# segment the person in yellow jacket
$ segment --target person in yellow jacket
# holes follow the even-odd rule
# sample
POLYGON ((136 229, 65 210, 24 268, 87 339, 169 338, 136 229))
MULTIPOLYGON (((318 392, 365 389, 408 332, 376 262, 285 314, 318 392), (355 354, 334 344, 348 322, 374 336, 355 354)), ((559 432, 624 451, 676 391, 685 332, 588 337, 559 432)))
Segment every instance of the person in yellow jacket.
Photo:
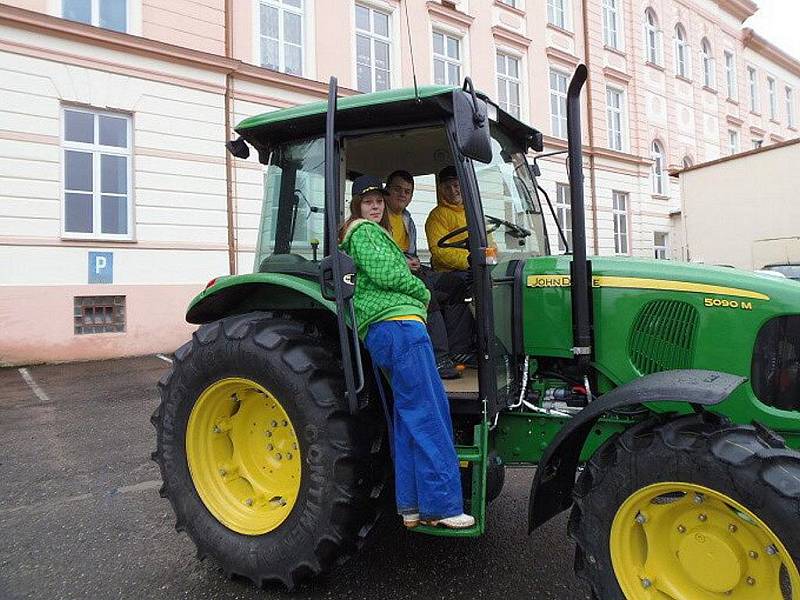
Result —
MULTIPOLYGON (((454 166, 448 166, 440 171, 437 178, 437 205, 429 215, 426 221, 425 228, 428 244, 431 254, 431 267, 437 271, 467 271, 469 267, 467 258, 469 253, 467 249, 455 248, 440 248, 437 243, 445 236, 456 229, 467 225, 465 212, 458 177, 454 166)), ((466 231, 463 235, 455 237, 447 242, 454 242, 466 239, 466 231)))

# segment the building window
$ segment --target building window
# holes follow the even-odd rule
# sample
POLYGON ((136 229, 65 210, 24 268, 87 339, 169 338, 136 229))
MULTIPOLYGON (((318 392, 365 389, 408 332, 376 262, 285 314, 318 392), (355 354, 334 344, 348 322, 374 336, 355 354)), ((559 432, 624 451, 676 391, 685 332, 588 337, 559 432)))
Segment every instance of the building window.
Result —
POLYGON ((664 232, 654 232, 654 259, 668 259, 668 242, 669 234, 664 232))
POLYGON ((702 39, 701 46, 703 71, 704 85, 709 88, 714 89, 716 85, 715 62, 713 56, 713 52, 709 41, 705 38, 702 39))
POLYGON ((461 82, 461 42, 460 38, 439 32, 433 31, 433 50, 434 84, 447 85, 459 86, 461 82))
POLYGON ((552 135, 556 137, 563 138, 567 138, 567 97, 568 75, 552 69, 550 71, 550 101, 551 127, 552 135))
POLYGON ((793 91, 788 85, 785 89, 785 97, 786 105, 787 123, 788 127, 793 128, 795 125, 794 114, 793 91))
POLYGON ((768 92, 769 112, 771 120, 776 121, 777 119, 777 104, 776 83, 774 78, 768 77, 767 80, 768 88, 768 92))
POLYGON ((520 59, 509 55, 498 52, 496 56, 497 64, 497 73, 498 95, 500 108, 513 115, 519 119, 521 115, 521 107, 520 100, 521 96, 520 59))
POLYGON ((763 145, 763 140, 761 139, 752 139, 753 149, 758 149, 762 147, 763 145))
POLYGON ((758 97, 758 82, 756 69, 752 67, 747 67, 748 75, 749 90, 750 102, 750 111, 756 113, 757 113, 759 108, 758 97))
POLYGON ((65 108, 63 112, 63 234, 70 237, 126 239, 131 238, 131 162, 130 119, 123 115, 79 109, 65 108))
POLYGON ((302 0, 260 0, 260 66, 290 74, 302 76, 303 72, 303 9, 302 0))
POLYGON ((737 98, 736 89, 737 85, 736 78, 736 72, 735 59, 733 53, 729 51, 724 51, 725 67, 726 84, 727 98, 734 100, 737 98))
POLYGON ((658 28, 658 21, 655 12, 649 7, 645 12, 645 41, 647 61, 657 65, 661 65, 661 33, 658 28))
POLYGON ((739 132, 735 130, 728 130, 729 140, 729 152, 731 155, 735 154, 739 152, 739 132))
POLYGON ((691 74, 690 59, 690 50, 687 42, 687 38, 685 30, 681 24, 677 24, 675 28, 675 67, 677 75, 689 79, 691 74))
POLYGON ((514 8, 518 8, 518 0, 500 0, 500 2, 514 8))
POLYGON ((604 42, 606 46, 616 49, 621 49, 620 23, 619 0, 603 0, 603 14, 604 42))
POLYGON ((125 296, 89 296, 85 297, 74 297, 74 335, 105 333, 124 332, 126 325, 125 296))
POLYGON ((362 92, 368 92, 385 90, 391 88, 391 56, 390 15, 386 13, 369 7, 356 4, 355 9, 356 33, 356 55, 357 89, 362 92))
MULTIPOLYGON (((557 183, 556 190, 556 213, 563 232, 569 246, 572 247, 572 229, 571 216, 570 193, 569 184, 557 183)), ((559 235, 558 243, 559 251, 563 252, 567 249, 564 244, 564 242, 559 235)))
POLYGON ((665 195, 665 156, 663 148, 658 141, 653 141, 651 148, 651 157, 653 161, 651 168, 651 181, 653 194, 661 195, 665 195))
POLYGON ((128 6, 127 0, 62 0, 62 17, 67 19, 126 33, 128 29, 128 6))
POLYGON ((607 99, 608 143, 610 148, 615 150, 622 151, 625 149, 623 129, 625 121, 625 117, 624 112, 625 108, 624 91, 608 87, 607 90, 607 99))
POLYGON ((567 14, 566 5, 568 0, 547 0, 547 14, 548 22, 563 29, 567 29, 567 14))
POLYGON ((629 254, 628 243, 628 194, 623 192, 612 191, 613 211, 614 242, 616 254, 629 254))

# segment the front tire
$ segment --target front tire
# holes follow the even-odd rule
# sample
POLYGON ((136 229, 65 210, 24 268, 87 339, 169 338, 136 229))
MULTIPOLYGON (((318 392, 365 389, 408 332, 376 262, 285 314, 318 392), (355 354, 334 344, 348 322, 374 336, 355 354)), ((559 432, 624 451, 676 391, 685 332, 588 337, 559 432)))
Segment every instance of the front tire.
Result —
POLYGON ((568 532, 576 543, 575 573, 589 583, 596 598, 607 600, 708 600, 729 597, 751 600, 800 600, 800 454, 784 447, 781 440, 751 427, 731 425, 726 419, 709 413, 676 418, 657 417, 639 424, 605 443, 590 460, 576 485, 568 532))
POLYGON ((153 455, 163 478, 162 496, 168 498, 177 517, 176 530, 186 531, 197 547, 198 557, 213 556, 227 574, 243 576, 260 586, 276 580, 291 589, 302 580, 325 571, 355 552, 376 520, 386 474, 382 420, 374 405, 363 398, 359 416, 349 415, 335 345, 321 335, 313 325, 267 313, 252 313, 224 319, 202 327, 175 354, 173 369, 159 383, 162 401, 151 419, 157 431, 157 448, 153 455))

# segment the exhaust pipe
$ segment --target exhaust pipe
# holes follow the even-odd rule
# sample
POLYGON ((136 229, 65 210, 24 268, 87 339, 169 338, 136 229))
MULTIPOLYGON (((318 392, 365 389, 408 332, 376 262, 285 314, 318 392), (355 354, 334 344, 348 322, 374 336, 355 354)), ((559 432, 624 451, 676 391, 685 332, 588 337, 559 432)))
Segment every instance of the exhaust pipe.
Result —
POLYGON ((573 354, 585 373, 592 354, 592 336, 590 316, 589 278, 590 266, 586 256, 586 245, 584 183, 582 159, 582 143, 580 93, 587 79, 588 71, 583 63, 576 68, 569 86, 567 96, 567 116, 568 154, 572 233, 571 289, 573 326, 573 354))

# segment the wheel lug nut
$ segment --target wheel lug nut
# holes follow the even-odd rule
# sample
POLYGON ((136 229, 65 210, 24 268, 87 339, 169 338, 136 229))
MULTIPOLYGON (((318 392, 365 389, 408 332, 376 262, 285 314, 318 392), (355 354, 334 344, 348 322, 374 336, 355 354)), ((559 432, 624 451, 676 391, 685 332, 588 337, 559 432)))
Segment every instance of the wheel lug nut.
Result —
POLYGON ((646 516, 640 512, 636 515, 635 520, 638 524, 643 525, 647 520, 646 516))
POLYGON ((213 428, 213 433, 220 433, 221 431, 220 427, 217 425, 216 424, 213 428))
POLYGON ((756 581, 754 578, 749 576, 746 580, 746 583, 751 586, 755 585, 756 581))
POLYGON ((248 506, 252 506, 253 504, 253 499, 251 498, 247 498, 244 503, 248 506))
POLYGON ((650 588, 652 586, 652 582, 651 580, 647 578, 643 578, 641 581, 642 587, 646 589, 650 588))
POLYGON ((280 453, 276 453, 275 458, 280 461, 282 459, 282 455, 280 453))
POLYGON ((293 456, 291 453, 287 453, 287 460, 291 460, 293 456))
POLYGON ((735 533, 737 530, 737 526, 734 524, 729 524, 728 529, 730 533, 735 533))
POLYGON ((704 502, 704 498, 702 494, 696 493, 693 500, 695 504, 700 504, 704 502))
POLYGON ((227 471, 223 468, 220 468, 219 470, 219 474, 224 477, 227 475, 227 471))
POLYGON ((748 554, 751 559, 757 559, 759 555, 758 554, 756 551, 750 551, 748 554))
POLYGON ((268 430, 266 431, 265 432, 265 436, 268 437, 272 437, 272 432, 268 430))
POLYGON ((288 426, 288 421, 285 419, 283 419, 281 423, 284 427, 288 426))
POLYGON ((297 450, 298 446, 296 442, 292 444, 293 449, 297 450))
POLYGON ((274 429, 274 427, 277 427, 277 421, 273 420, 271 421, 271 425, 274 429))
POLYGON ((273 444, 268 444, 267 446, 267 450, 270 451, 272 451, 274 448, 273 444))
POLYGON ((703 513, 702 513, 698 515, 698 519, 702 522, 705 522, 707 519, 707 515, 703 513))
POLYGON ((682 525, 678 525, 677 530, 678 532, 682 534, 686 532, 686 527, 682 525))
POLYGON ((778 553, 777 549, 774 545, 770 545, 766 547, 766 551, 768 555, 772 556, 778 553))

